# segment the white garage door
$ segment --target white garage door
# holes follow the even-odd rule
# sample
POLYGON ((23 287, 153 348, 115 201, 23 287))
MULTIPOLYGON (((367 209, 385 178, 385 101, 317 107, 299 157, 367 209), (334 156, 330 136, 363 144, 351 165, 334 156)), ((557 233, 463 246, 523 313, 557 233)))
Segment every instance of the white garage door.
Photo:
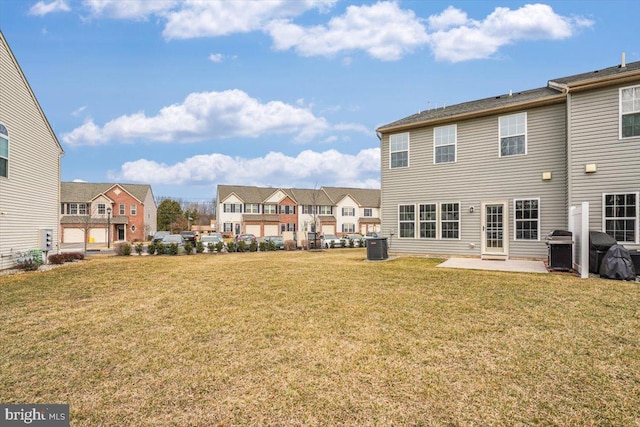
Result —
POLYGON ((323 225, 322 228, 322 232, 325 234, 335 234, 335 226, 333 225, 323 225))
POLYGON ((84 240, 84 232, 82 229, 70 228, 64 228, 63 243, 82 243, 84 240))
POLYGON ((247 225, 246 228, 246 233, 249 234, 253 234, 257 237, 261 237, 260 230, 261 232, 261 228, 260 225, 247 225))
MULTIPOLYGON (((90 230, 90 241, 92 241, 91 238, 93 238, 93 242, 96 243, 106 243, 107 239, 107 237, 106 232, 107 232, 106 228, 94 228, 90 230)), ((111 236, 111 240, 113 241, 115 236, 111 236)))
POLYGON ((265 232, 265 236, 275 236, 279 235, 278 229, 278 225, 265 225, 264 228, 265 232))

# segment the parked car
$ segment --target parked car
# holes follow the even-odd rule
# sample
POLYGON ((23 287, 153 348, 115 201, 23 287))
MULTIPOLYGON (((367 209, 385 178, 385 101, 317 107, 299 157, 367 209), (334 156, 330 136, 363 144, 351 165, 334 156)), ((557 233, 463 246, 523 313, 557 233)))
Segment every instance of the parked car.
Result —
POLYGON ((264 239, 265 243, 274 242, 276 250, 283 250, 285 245, 283 237, 279 236, 266 236, 264 239))
POLYGON ((367 246, 367 241, 370 239, 376 238, 380 238, 382 237, 381 233, 375 232, 369 232, 365 234, 364 239, 364 245, 367 246))
POLYGON ((205 235, 201 236, 200 240, 205 246, 205 248, 207 244, 211 242, 215 244, 216 244, 220 241, 223 241, 223 237, 221 233, 210 233, 209 235, 205 235))
POLYGON ((195 246, 196 240, 196 236, 195 232, 191 231, 183 231, 179 234, 184 238, 185 242, 189 242, 193 245, 195 246))
POLYGON ((180 234, 170 234, 163 237, 161 242, 167 247, 171 244, 174 243, 179 244, 177 245, 181 247, 184 246, 185 241, 184 237, 180 234))
POLYGON ((161 242, 164 237, 171 234, 170 231, 157 231, 154 235, 152 239, 151 243, 155 244, 161 242))
POLYGON ((336 235, 330 234, 325 234, 322 238, 322 246, 325 248, 331 248, 331 244, 333 243, 334 247, 341 247, 340 237, 339 239, 336 235))
POLYGON ((238 235, 237 235, 235 240, 237 244, 238 242, 243 241, 248 245, 252 242, 256 242, 257 240, 254 234, 240 234, 238 235))
POLYGON ((359 247, 362 241, 363 242, 364 241, 364 237, 360 234, 346 234, 342 236, 341 241, 345 241, 345 247, 351 247, 350 241, 354 241, 354 247, 359 247))

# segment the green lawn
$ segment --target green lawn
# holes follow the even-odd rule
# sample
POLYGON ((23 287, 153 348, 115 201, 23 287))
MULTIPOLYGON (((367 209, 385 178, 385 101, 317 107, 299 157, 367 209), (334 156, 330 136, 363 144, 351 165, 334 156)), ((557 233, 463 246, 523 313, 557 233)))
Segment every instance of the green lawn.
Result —
POLYGON ((213 255, 98 258, 49 271, 0 277, 0 403, 69 403, 73 426, 358 425, 605 425, 640 425, 640 286, 636 283, 577 278, 564 274, 541 275, 437 269, 438 259, 402 258, 386 262, 366 262, 364 249, 339 249, 322 252, 290 252, 213 255))

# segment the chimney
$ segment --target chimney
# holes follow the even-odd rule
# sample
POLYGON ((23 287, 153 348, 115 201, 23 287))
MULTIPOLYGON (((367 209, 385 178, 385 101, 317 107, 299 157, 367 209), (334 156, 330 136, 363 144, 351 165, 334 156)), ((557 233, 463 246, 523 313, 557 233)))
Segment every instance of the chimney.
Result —
POLYGON ((622 52, 621 59, 621 68, 625 68, 626 66, 626 57, 625 52, 622 52))

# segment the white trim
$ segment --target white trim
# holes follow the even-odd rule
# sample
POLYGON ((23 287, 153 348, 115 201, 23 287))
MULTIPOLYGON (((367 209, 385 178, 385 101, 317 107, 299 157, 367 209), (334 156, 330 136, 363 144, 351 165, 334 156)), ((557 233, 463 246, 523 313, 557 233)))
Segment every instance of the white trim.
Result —
POLYGON ((433 164, 446 164, 457 163, 457 124, 452 124, 450 125, 439 126, 433 128, 433 164), (450 128, 453 127, 454 131, 454 142, 442 145, 437 145, 436 138, 436 131, 439 129, 450 128), (454 159, 451 163, 450 161, 446 162, 436 162, 436 147, 447 147, 452 145, 454 146, 454 159))
POLYGON ((498 150, 499 158, 509 158, 522 156, 526 156, 528 153, 528 119, 527 112, 521 112, 519 113, 511 114, 498 117, 498 150), (502 136, 502 130, 501 122, 503 118, 504 119, 521 115, 525 116, 524 117, 524 143, 525 145, 523 154, 518 154, 512 155, 502 156, 501 143, 502 138, 512 136, 522 135, 518 133, 516 134, 502 136))
POLYGON ((417 225, 416 230, 416 238, 423 240, 440 240, 440 226, 439 215, 440 211, 438 202, 423 202, 417 203, 416 216, 416 221, 417 225), (436 215, 435 220, 431 221, 431 220, 420 221, 420 207, 424 205, 434 205, 436 215), (433 222, 435 223, 435 237, 420 237, 420 226, 422 222, 426 223, 433 222))
MULTIPOLYGON (((446 202, 440 202, 438 208, 438 240, 461 240, 462 230, 461 231, 462 219, 462 203, 459 201, 450 201, 446 202), (458 204, 458 221, 457 219, 458 227, 458 237, 456 238, 443 237, 442 234, 443 229, 442 225, 443 221, 442 216, 443 211, 442 206, 444 204, 458 204)), ((454 220, 444 220, 447 222, 457 222, 454 220)))
POLYGON ((619 241, 619 243, 634 244, 638 244, 640 241, 640 214, 639 210, 640 206, 640 192, 636 191, 615 191, 617 192, 606 193, 602 193, 602 200, 601 209, 602 217, 601 228, 602 232, 606 233, 606 221, 609 217, 606 217, 606 203, 605 199, 607 195, 620 195, 635 194, 635 209, 636 213, 635 217, 612 217, 617 218, 633 219, 635 222, 634 233, 635 241, 619 241))
MULTIPOLYGON (((541 241, 541 234, 540 236, 541 228, 541 202, 540 198, 534 197, 519 197, 519 198, 513 198, 513 240, 520 242, 537 242, 541 241), (538 202, 537 235, 537 239, 517 239, 517 226, 516 211, 517 213, 516 204, 517 201, 525 201, 528 200, 535 200, 538 202)), ((526 219, 521 220, 526 222, 526 219)))
POLYGON ((508 228, 509 224, 509 214, 508 209, 509 205, 508 201, 497 201, 493 202, 490 201, 486 202, 481 202, 481 259, 508 259, 509 255, 509 237, 510 233, 508 228), (486 205, 503 205, 503 252, 488 252, 486 246, 486 205))
POLYGON ((408 168, 410 165, 410 132, 404 132, 402 133, 391 134, 389 137, 389 169, 397 169, 408 168), (405 150, 399 150, 393 151, 391 147, 392 143, 391 139, 395 136, 399 136, 402 135, 406 135, 407 141, 407 149, 406 147, 407 157, 407 166, 400 166, 392 167, 392 154, 405 151, 405 150))
MULTIPOLYGON (((635 85, 633 86, 624 87, 619 89, 619 118, 618 122, 619 130, 619 140, 628 140, 640 137, 640 135, 636 135, 628 137, 622 137, 622 119, 623 115, 622 110, 622 91, 629 89, 640 88, 640 85, 635 85)), ((631 112, 625 114, 635 114, 640 113, 640 110, 635 110, 635 109, 631 112)))
MULTIPOLYGON (((414 203, 398 203, 397 214, 398 227, 397 230, 397 235, 399 239, 415 239, 417 234, 416 231, 416 217, 417 219, 416 210, 416 204, 414 203), (413 222, 414 230, 413 237, 402 237, 401 235, 401 231, 400 222, 401 224, 400 215, 400 207, 402 206, 413 206, 414 210, 414 217, 413 222)), ((404 223, 408 223, 410 221, 401 221, 404 223)))

